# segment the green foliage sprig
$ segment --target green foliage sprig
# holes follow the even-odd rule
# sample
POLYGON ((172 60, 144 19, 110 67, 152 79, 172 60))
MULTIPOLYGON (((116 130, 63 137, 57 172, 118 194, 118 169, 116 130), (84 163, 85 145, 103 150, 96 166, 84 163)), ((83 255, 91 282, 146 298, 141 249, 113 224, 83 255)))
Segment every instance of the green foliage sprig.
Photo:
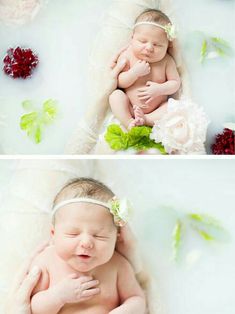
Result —
POLYGON ((179 256, 180 249, 182 245, 185 234, 185 229, 189 228, 195 231, 197 235, 199 235, 204 241, 209 242, 216 241, 220 240, 221 234, 226 232, 222 225, 218 220, 211 216, 204 214, 195 213, 183 214, 181 213, 174 226, 172 234, 172 240, 173 260, 178 260, 179 256))
POLYGON ((150 139, 150 134, 153 128, 146 126, 133 127, 130 131, 126 132, 123 131, 120 126, 116 124, 113 124, 108 126, 105 136, 106 141, 113 150, 117 151, 122 150, 126 150, 132 148, 138 151, 151 149, 152 148, 158 149, 162 154, 166 154, 164 147, 161 143, 156 143, 154 140, 150 139))
POLYGON ((201 45, 200 57, 200 61, 202 64, 205 60, 210 58, 211 57, 221 57, 230 56, 232 53, 232 49, 228 43, 228 42, 221 38, 217 37, 213 37, 204 35, 204 38, 201 45))
POLYGON ((52 99, 48 99, 43 103, 42 108, 38 109, 35 108, 33 102, 30 100, 24 100, 22 103, 23 108, 27 111, 29 112, 29 113, 22 115, 20 121, 20 126, 23 131, 26 131, 27 135, 37 144, 41 142, 42 140, 42 134, 44 127, 51 124, 54 120, 57 114, 57 110, 56 101, 52 99))

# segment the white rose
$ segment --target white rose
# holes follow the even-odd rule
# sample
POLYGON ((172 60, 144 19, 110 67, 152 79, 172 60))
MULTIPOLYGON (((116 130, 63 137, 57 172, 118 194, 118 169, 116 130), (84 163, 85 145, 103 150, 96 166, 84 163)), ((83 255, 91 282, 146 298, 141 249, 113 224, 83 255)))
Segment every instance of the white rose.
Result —
POLYGON ((183 100, 175 100, 171 97, 168 101, 168 112, 164 115, 162 119, 155 124, 152 131, 150 137, 158 143, 161 142, 164 146, 167 153, 172 154, 204 153, 204 144, 206 137, 206 133, 207 129, 208 121, 203 110, 193 103, 189 101, 183 100))

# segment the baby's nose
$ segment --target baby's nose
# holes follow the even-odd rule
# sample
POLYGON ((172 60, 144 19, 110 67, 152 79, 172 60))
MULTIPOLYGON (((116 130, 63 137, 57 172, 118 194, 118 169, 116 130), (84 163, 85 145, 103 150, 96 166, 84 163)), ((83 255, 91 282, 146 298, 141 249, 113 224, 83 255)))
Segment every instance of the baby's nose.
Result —
POLYGON ((80 246, 85 249, 89 249, 93 248, 93 244, 92 241, 89 236, 84 235, 84 237, 83 235, 80 241, 80 246))
POLYGON ((150 51, 154 50, 153 49, 153 45, 151 43, 147 43, 146 45, 146 49, 150 51))

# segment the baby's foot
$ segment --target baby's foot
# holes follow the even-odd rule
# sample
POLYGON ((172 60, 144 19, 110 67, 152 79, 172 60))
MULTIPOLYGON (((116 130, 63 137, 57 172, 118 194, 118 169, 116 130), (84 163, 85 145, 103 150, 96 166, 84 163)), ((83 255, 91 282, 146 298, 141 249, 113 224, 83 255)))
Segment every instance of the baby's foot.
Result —
POLYGON ((136 120, 135 119, 131 119, 128 125, 128 130, 130 130, 134 127, 136 126, 136 120))
POLYGON ((136 126, 140 126, 144 125, 145 122, 144 113, 140 107, 139 106, 135 106, 133 107, 134 111, 135 123, 136 126))

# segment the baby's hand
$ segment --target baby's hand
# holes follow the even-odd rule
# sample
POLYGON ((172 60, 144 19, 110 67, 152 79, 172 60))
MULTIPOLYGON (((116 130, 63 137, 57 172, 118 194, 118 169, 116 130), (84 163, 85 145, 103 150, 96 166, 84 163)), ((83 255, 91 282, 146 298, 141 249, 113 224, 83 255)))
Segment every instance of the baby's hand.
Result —
POLYGON ((143 60, 138 60, 134 65, 132 68, 132 69, 137 76, 139 77, 144 76, 150 73, 150 67, 149 63, 143 60))
POLYGON ((149 81, 146 83, 146 87, 143 88, 138 90, 138 98, 142 101, 144 101, 147 105, 154 100, 155 97, 160 97, 158 96, 162 95, 161 86, 162 85, 154 82, 149 81))
POLYGON ((96 295, 100 292, 100 288, 93 288, 100 282, 97 280, 93 280, 93 278, 91 277, 85 276, 79 277, 75 274, 71 274, 65 279, 59 283, 55 286, 54 287, 54 292, 56 296, 63 305, 67 303, 77 303, 88 299, 96 295))

